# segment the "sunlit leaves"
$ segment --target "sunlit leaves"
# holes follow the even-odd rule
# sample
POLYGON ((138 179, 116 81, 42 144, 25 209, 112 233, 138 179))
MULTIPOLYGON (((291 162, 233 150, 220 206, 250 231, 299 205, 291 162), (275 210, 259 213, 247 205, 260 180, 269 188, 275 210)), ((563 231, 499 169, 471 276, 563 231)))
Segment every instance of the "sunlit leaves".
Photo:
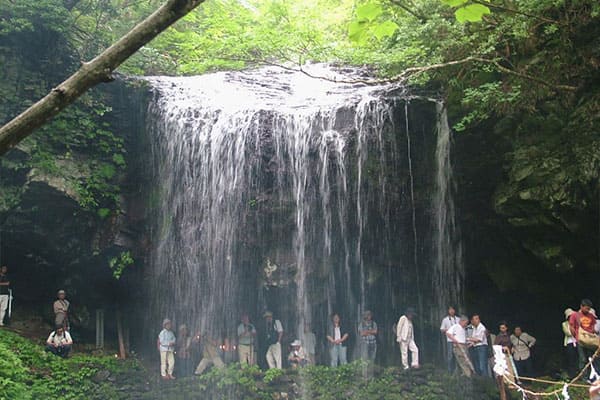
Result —
POLYGON ((453 8, 458 7, 455 11, 455 16, 457 20, 462 23, 469 22, 478 22, 482 20, 483 16, 491 13, 490 8, 484 5, 479 3, 475 3, 469 4, 469 0, 440 0, 445 4, 453 8))
POLYGON ((351 41, 360 45, 366 44, 370 39, 374 38, 380 41, 387 37, 392 36, 398 28, 397 23, 390 19, 390 16, 385 14, 383 6, 379 2, 371 1, 360 5, 356 8, 355 15, 355 19, 348 25, 348 35, 351 41))
POLYGON ((460 8, 455 11, 455 16, 459 22, 477 22, 482 20, 483 16, 490 13, 490 9, 486 6, 479 4, 471 4, 460 8))

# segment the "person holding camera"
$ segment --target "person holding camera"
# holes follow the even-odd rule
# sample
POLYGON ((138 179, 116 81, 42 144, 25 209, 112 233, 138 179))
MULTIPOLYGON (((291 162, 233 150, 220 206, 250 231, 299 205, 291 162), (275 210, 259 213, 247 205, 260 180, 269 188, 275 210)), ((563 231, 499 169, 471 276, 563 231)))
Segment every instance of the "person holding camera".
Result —
POLYGON ((241 322, 237 329, 238 341, 238 354, 241 365, 254 365, 255 362, 254 357, 254 350, 255 340, 257 332, 253 324, 250 323, 249 317, 246 313, 241 316, 241 322))
POLYGON ((63 326, 60 325, 56 327, 55 331, 51 332, 46 342, 46 351, 63 358, 68 358, 73 342, 69 332, 65 330, 63 326))

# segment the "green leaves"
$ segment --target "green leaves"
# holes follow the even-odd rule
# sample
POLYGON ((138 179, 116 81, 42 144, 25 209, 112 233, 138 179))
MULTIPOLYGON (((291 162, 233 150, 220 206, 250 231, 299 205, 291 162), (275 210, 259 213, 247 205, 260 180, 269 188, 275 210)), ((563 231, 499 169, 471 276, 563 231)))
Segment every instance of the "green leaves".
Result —
POLYGON ((374 38, 380 41, 387 37, 391 37, 396 32, 399 27, 395 22, 390 19, 390 15, 386 15, 381 4, 374 1, 360 5, 355 12, 356 17, 348 26, 348 35, 350 40, 356 44, 363 45, 367 43, 370 39, 374 38))
POLYGON ((488 15, 491 14, 490 8, 480 3, 476 3, 468 4, 470 0, 440 0, 445 4, 453 8, 458 7, 455 11, 455 16, 457 20, 462 23, 469 22, 480 22, 484 15, 488 15))
POLYGON ((462 23, 467 22, 477 22, 482 21, 483 15, 487 15, 491 13, 490 9, 486 6, 479 4, 471 4, 460 8, 455 11, 455 15, 458 21, 462 23))

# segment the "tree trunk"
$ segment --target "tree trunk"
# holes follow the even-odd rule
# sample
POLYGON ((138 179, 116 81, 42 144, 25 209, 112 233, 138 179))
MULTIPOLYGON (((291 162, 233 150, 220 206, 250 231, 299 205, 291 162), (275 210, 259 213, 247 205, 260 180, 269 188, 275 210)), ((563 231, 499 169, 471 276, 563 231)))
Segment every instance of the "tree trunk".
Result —
POLYGON ((119 358, 124 359, 128 358, 127 357, 127 352, 125 344, 123 328, 122 315, 119 308, 116 312, 117 332, 118 337, 119 353, 119 358))
POLYGON ((90 62, 83 63, 81 68, 43 98, 9 122, 0 129, 0 155, 5 153, 38 128, 74 101, 89 89, 101 82, 107 82, 112 80, 112 72, 138 50, 175 22, 206 0, 168 0, 166 3, 114 44, 90 62))

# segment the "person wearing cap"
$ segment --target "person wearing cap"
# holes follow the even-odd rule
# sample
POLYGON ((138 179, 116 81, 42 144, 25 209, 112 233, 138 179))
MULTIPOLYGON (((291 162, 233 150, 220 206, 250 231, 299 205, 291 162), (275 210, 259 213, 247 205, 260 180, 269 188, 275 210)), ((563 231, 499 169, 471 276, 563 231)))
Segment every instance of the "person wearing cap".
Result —
POLYGON ((452 326, 446 331, 446 336, 453 342, 453 350, 457 364, 465 376, 471 377, 474 372, 474 368, 469 357, 467 349, 468 347, 467 341, 466 328, 469 322, 468 318, 462 315, 459 319, 459 323, 452 326))
POLYGON ((304 349, 302 348, 302 344, 300 340, 296 338, 291 344, 292 349, 288 356, 288 360, 290 364, 291 368, 295 369, 297 368, 306 366, 308 363, 308 356, 304 349))
POLYGON ((265 344, 268 346, 266 354, 266 359, 270 370, 271 369, 275 368, 282 369, 281 341, 283 336, 283 328, 281 323, 279 320, 273 319, 273 313, 270 311, 266 311, 263 316, 265 320, 265 327, 264 336, 265 344))
POLYGON ((446 317, 444 317, 441 323, 440 330, 442 334, 446 339, 445 343, 446 345, 446 356, 448 371, 450 373, 454 372, 456 365, 454 357, 452 342, 445 334, 451 326, 457 324, 459 320, 456 314, 456 309, 452 306, 448 306, 448 313, 446 317))
POLYGON ((10 279, 8 273, 8 267, 4 265, 0 269, 0 326, 4 326, 4 320, 5 314, 9 304, 10 288, 10 279))
POLYGON ((378 328, 376 322, 372 318, 372 311, 365 311, 363 314, 363 319, 359 325, 358 330, 359 331, 360 343, 361 358, 366 361, 374 362, 375 360, 377 349, 377 340, 376 336, 378 333, 378 328))
POLYGON ((254 365, 254 349, 257 332, 253 324, 250 323, 249 317, 246 313, 241 316, 241 322, 238 326, 237 330, 238 342, 238 354, 239 360, 242 366, 247 365, 254 365))
POLYGON ((513 345, 513 358, 518 372, 520 376, 532 376, 531 349, 536 344, 536 339, 532 336, 525 332, 523 332, 521 326, 514 326, 514 332, 510 338, 513 345))
POLYGON ((63 290, 59 290, 57 293, 57 298, 53 304, 53 309, 55 316, 55 326, 63 326, 68 332, 69 328, 69 320, 68 315, 70 306, 70 302, 66 298, 66 292, 63 290))
POLYGON ((348 332, 342 328, 340 315, 334 314, 328 327, 328 333, 326 337, 330 346, 330 362, 331 367, 336 367, 339 365, 343 365, 347 364, 347 352, 346 341, 348 340, 349 336, 348 332))
POLYGON ((562 329, 564 336, 563 345, 565 349, 565 353, 567 361, 567 370, 568 376, 572 378, 576 375, 577 371, 578 355, 576 344, 576 340, 573 336, 569 326, 569 317, 575 312, 570 307, 564 310, 565 319, 562 324, 562 329))
POLYGON ((489 377, 488 366, 488 351, 487 330, 483 323, 481 323, 480 317, 478 314, 474 314, 471 319, 471 323, 473 327, 472 335, 466 340, 471 343, 473 347, 474 365, 477 375, 489 377))
POLYGON ((172 325, 170 319, 164 319, 162 324, 163 328, 158 336, 157 343, 158 350, 160 354, 160 370, 162 379, 166 380, 175 379, 173 372, 175 364, 175 359, 174 354, 176 342, 176 338, 172 330, 172 325))
POLYGON ((55 331, 51 332, 46 342, 46 351, 63 358, 67 358, 68 357, 72 347, 73 341, 68 331, 66 331, 62 325, 57 325, 55 331))
POLYGON ((218 369, 221 369, 225 367, 225 364, 221 358, 219 354, 219 342, 215 339, 209 336, 206 333, 202 335, 198 334, 195 339, 198 342, 202 341, 203 346, 202 349, 202 358, 197 367, 193 375, 200 375, 209 367, 213 365, 218 369))
POLYGON ((589 357, 594 354, 594 350, 586 348, 578 343, 579 333, 580 329, 591 335, 595 334, 594 330, 596 322, 596 316, 591 311, 594 304, 588 299, 583 299, 581 302, 579 311, 572 313, 569 318, 569 326, 572 336, 575 341, 579 359, 579 369, 583 369, 587 362, 589 357))
POLYGON ((414 339, 414 329, 412 321, 415 315, 414 309, 409 307, 406 311, 405 314, 401 316, 396 326, 396 340, 399 344, 401 355, 401 359, 402 365, 405 370, 409 369, 408 355, 409 350, 411 354, 411 368, 419 368, 419 350, 414 339))

